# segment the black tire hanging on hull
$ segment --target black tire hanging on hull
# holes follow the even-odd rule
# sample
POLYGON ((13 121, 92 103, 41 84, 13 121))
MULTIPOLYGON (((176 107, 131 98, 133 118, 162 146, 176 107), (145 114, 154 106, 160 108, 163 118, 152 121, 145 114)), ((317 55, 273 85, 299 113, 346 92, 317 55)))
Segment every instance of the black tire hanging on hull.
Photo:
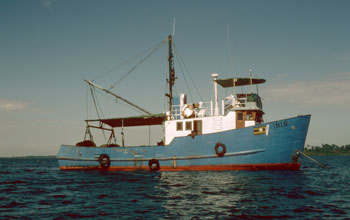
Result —
POLYGON ((222 157, 224 156, 226 152, 226 148, 225 144, 224 144, 220 142, 218 142, 215 146, 215 153, 216 153, 218 157, 222 157))
POLYGON ((155 172, 159 170, 160 169, 160 165, 158 160, 154 159, 151 159, 148 164, 149 166, 149 168, 151 172, 155 172))
POLYGON ((98 160, 100 164, 102 169, 105 170, 109 169, 110 165, 110 157, 106 154, 101 154, 98 159, 98 160))

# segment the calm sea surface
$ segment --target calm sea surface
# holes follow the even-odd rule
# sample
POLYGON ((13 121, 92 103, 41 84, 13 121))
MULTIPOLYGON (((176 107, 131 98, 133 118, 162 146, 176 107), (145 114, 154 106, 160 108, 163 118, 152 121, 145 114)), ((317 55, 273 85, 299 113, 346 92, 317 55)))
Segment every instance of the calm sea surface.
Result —
POLYGON ((56 159, 0 159, 0 219, 74 219, 78 218, 95 219, 350 219, 350 156, 345 156, 313 157, 326 165, 328 169, 322 169, 315 164, 303 158, 300 171, 236 171, 214 172, 164 172, 160 173, 138 172, 65 171, 60 171, 56 159))

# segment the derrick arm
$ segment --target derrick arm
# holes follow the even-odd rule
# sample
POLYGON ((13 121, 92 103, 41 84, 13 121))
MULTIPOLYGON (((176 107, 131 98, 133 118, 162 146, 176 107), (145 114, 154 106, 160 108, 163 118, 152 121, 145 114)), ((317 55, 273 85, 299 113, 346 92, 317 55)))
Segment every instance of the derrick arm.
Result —
POLYGON ((83 80, 91 86, 93 86, 119 99, 132 106, 149 115, 152 115, 152 113, 131 102, 116 94, 96 84, 90 81, 86 80, 83 80))

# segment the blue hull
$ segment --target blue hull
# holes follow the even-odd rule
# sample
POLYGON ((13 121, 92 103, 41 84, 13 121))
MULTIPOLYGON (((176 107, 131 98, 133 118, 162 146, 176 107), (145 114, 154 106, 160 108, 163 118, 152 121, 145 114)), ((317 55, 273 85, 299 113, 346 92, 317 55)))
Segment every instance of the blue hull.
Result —
POLYGON ((174 139, 170 145, 166 146, 146 146, 124 147, 85 147, 62 145, 58 153, 59 166, 63 170, 98 169, 114 171, 145 170, 175 171, 188 170, 240 170, 281 169, 298 170, 300 166, 297 151, 303 151, 311 115, 306 115, 267 123, 249 127, 232 130, 211 134, 181 137, 174 139), (220 150, 225 148, 226 152, 219 152, 215 150, 215 145, 221 145, 220 150), (263 127, 267 130, 262 133, 256 133, 257 129, 263 127))

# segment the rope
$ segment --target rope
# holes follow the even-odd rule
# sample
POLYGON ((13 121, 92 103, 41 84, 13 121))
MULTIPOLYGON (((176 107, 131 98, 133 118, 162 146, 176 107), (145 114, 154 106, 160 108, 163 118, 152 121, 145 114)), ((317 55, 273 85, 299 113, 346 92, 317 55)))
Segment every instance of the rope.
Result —
POLYGON ((94 104, 99 121, 100 119, 100 117, 96 102, 93 89, 90 85, 90 90, 94 104))
POLYGON ((202 98, 198 89, 188 69, 180 53, 175 44, 174 42, 175 53, 176 52, 179 56, 180 60, 183 64, 192 82, 192 85, 193 83, 195 89, 199 96, 201 101, 203 101, 203 98, 202 98))
MULTIPOLYGON (((93 88, 93 94, 92 92, 93 99, 95 106, 96 110, 98 107, 98 109, 102 116, 102 118, 106 118, 105 117, 102 110, 100 103, 99 105, 99 100, 97 99, 96 92, 95 88, 93 88)), ((100 117, 99 113, 97 113, 99 118, 100 120, 100 117)))
POLYGON ((320 166, 325 169, 326 167, 326 166, 312 158, 306 154, 298 150, 297 149, 297 154, 299 154, 299 153, 306 157, 307 158, 314 162, 320 166))
POLYGON ((148 58, 160 48, 164 43, 164 41, 162 41, 162 42, 153 47, 153 48, 149 54, 144 58, 135 66, 119 79, 116 83, 112 84, 110 88, 108 89, 110 90, 112 89, 123 80, 133 71, 139 66, 148 58))
POLYGON ((179 67, 180 65, 181 72, 184 78, 185 83, 188 91, 190 95, 190 96, 192 103, 194 100, 189 86, 186 79, 182 66, 181 62, 179 62, 179 67))
POLYGON ((229 34, 229 24, 227 24, 227 39, 228 49, 229 55, 229 59, 232 69, 233 72, 232 73, 234 72, 233 58, 232 55, 230 43, 229 34))
MULTIPOLYGON (((97 114, 99 120, 101 120, 100 114, 99 113, 98 106, 96 100, 95 94, 94 91, 94 87, 93 89, 90 85, 90 89, 92 97, 95 107, 97 114)), ((107 139, 105 133, 103 129, 101 129, 105 140, 107 143, 107 139)))
POLYGON ((97 77, 90 81, 92 81, 93 82, 98 79, 101 78, 117 69, 122 66, 126 64, 140 56, 144 54, 150 50, 151 50, 160 44, 156 44, 156 45, 143 51, 135 56, 130 58, 127 60, 123 62, 112 68, 106 72, 101 74, 101 75, 97 77))
POLYGON ((87 120, 89 116, 88 113, 88 84, 86 87, 86 118, 87 120))

